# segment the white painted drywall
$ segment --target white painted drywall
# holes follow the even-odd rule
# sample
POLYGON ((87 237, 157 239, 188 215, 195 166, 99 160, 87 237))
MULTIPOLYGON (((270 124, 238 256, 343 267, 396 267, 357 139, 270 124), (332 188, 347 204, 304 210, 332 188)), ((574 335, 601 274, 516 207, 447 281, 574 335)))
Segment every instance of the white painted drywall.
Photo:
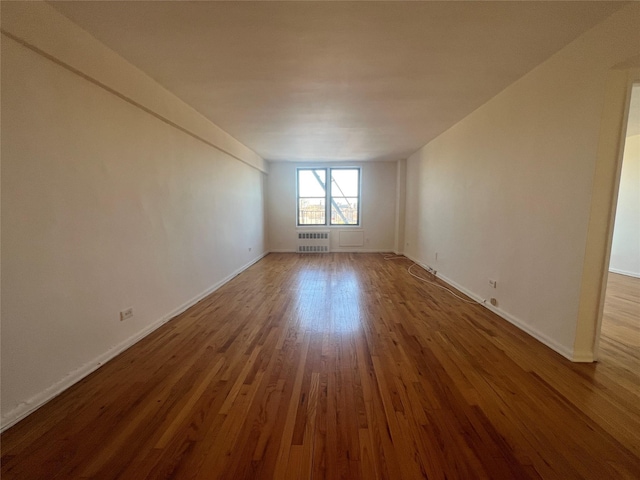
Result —
POLYGON ((442 276, 481 299, 493 297, 498 299, 498 312, 567 357, 587 358, 589 352, 574 352, 579 304, 601 119, 608 72, 614 65, 640 54, 640 8, 635 4, 615 14, 580 37, 410 157, 407 165, 405 253, 421 263, 434 266, 442 276), (497 289, 490 288, 489 279, 497 279, 497 289))
POLYGON ((626 138, 621 175, 610 262, 610 271, 640 278, 640 134, 626 138))
POLYGON ((298 167, 350 166, 361 167, 361 225, 357 227, 310 227, 322 230, 331 230, 331 251, 368 251, 373 252, 394 250, 396 203, 396 162, 373 162, 365 163, 357 162, 341 164, 321 163, 269 162, 269 174, 266 180, 266 202, 267 222, 269 226, 269 247, 271 251, 295 251, 297 243, 296 230, 296 171, 298 167), (348 229, 364 230, 364 247, 339 247, 337 231, 348 229))
POLYGON ((401 254, 404 250, 405 223, 406 219, 405 215, 406 207, 406 187, 407 183, 406 178, 406 171, 407 163, 405 158, 397 162, 396 209, 395 242, 395 254, 401 254))
MULTIPOLYGON (((264 173, 244 163, 3 35, 2 42, 2 373, 2 426, 8 425, 82 377, 98 365, 255 261, 265 253, 264 200, 264 173), (120 322, 119 311, 133 306, 134 318, 120 322)), ((180 100, 159 89, 156 101, 170 108, 180 100)))

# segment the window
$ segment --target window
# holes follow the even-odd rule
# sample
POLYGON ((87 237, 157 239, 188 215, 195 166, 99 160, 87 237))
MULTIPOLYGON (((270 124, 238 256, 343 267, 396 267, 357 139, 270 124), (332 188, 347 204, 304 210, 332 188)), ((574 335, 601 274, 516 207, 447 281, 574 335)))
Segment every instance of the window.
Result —
POLYGON ((360 170, 352 168, 336 168, 330 169, 331 181, 331 225, 359 225, 359 204, 360 170))
POLYGON ((316 225, 327 225, 327 216, 331 225, 359 225, 360 187, 360 168, 298 168, 297 173, 297 224, 301 226, 316 225))
POLYGON ((298 169, 298 225, 326 225, 326 199, 327 195, 326 182, 326 169, 298 169))

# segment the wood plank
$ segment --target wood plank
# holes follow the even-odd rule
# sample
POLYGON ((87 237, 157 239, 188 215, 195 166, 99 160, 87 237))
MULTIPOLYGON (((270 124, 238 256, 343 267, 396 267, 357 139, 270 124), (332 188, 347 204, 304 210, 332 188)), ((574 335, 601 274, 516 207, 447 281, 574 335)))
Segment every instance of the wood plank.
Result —
POLYGON ((271 254, 1 435, 2 479, 139 478, 250 479, 297 478, 392 478, 531 478, 640 478, 640 279, 610 274, 602 329, 600 361, 594 364, 573 364, 479 305, 463 303, 443 290, 407 275, 411 262, 403 258, 387 261, 379 254, 271 254))

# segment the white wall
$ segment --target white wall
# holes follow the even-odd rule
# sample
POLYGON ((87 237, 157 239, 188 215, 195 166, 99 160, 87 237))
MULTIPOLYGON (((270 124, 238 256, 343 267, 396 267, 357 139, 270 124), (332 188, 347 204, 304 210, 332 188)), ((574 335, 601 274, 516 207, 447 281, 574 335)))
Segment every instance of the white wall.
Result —
POLYGON ((295 251, 297 242, 296 209, 296 169, 300 167, 319 166, 348 166, 361 167, 361 225, 357 227, 322 227, 323 230, 332 229, 331 242, 331 251, 393 251, 395 246, 396 190, 397 162, 378 162, 362 163, 356 162, 345 164, 317 163, 270 162, 266 189, 267 221, 269 228, 269 246, 271 251, 295 251), (338 243, 339 230, 355 229, 364 231, 365 243, 363 247, 339 248, 338 243))
POLYGON ((640 278, 640 134, 626 138, 620 182, 614 232, 610 262, 610 271, 640 278))
MULTIPOLYGON (((251 161, 241 161, 188 131, 188 124, 204 126, 203 119, 183 108, 179 100, 142 75, 132 79, 143 91, 145 82, 159 97, 154 100, 171 112, 184 112, 183 125, 172 124, 162 115, 146 110, 122 92, 114 92, 64 66, 73 56, 73 43, 67 45, 63 58, 49 59, 3 34, 2 43, 2 279, 1 399, 3 427, 11 424, 180 311, 262 256, 266 250, 264 216, 264 173, 250 165, 255 158, 240 145, 232 145, 240 156, 247 154, 251 161), (133 306, 134 318, 120 322, 119 311, 133 306)), ((73 38, 83 35, 51 11, 51 19, 60 21, 73 38)), ((106 75, 114 76, 113 64, 105 62, 106 75)), ((45 21, 41 31, 49 32, 45 21)))
POLYGON ((633 5, 617 13, 577 39, 446 132, 412 155, 408 160, 405 253, 421 263, 433 266, 447 280, 480 299, 497 297, 498 307, 494 310, 569 358, 586 360, 592 352, 574 350, 594 178, 602 113, 608 73, 616 64, 640 54, 640 7, 633 5), (497 280, 497 289, 489 287, 489 278, 497 280))

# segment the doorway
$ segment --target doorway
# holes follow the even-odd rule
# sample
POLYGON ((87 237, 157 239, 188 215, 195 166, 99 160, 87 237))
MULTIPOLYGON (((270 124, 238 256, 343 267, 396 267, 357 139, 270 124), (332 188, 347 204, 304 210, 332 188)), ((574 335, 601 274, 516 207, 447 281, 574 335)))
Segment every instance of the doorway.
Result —
POLYGON ((628 357, 627 361, 637 363, 640 356, 640 83, 635 83, 632 87, 618 192, 612 242, 600 335, 600 356, 628 357))

